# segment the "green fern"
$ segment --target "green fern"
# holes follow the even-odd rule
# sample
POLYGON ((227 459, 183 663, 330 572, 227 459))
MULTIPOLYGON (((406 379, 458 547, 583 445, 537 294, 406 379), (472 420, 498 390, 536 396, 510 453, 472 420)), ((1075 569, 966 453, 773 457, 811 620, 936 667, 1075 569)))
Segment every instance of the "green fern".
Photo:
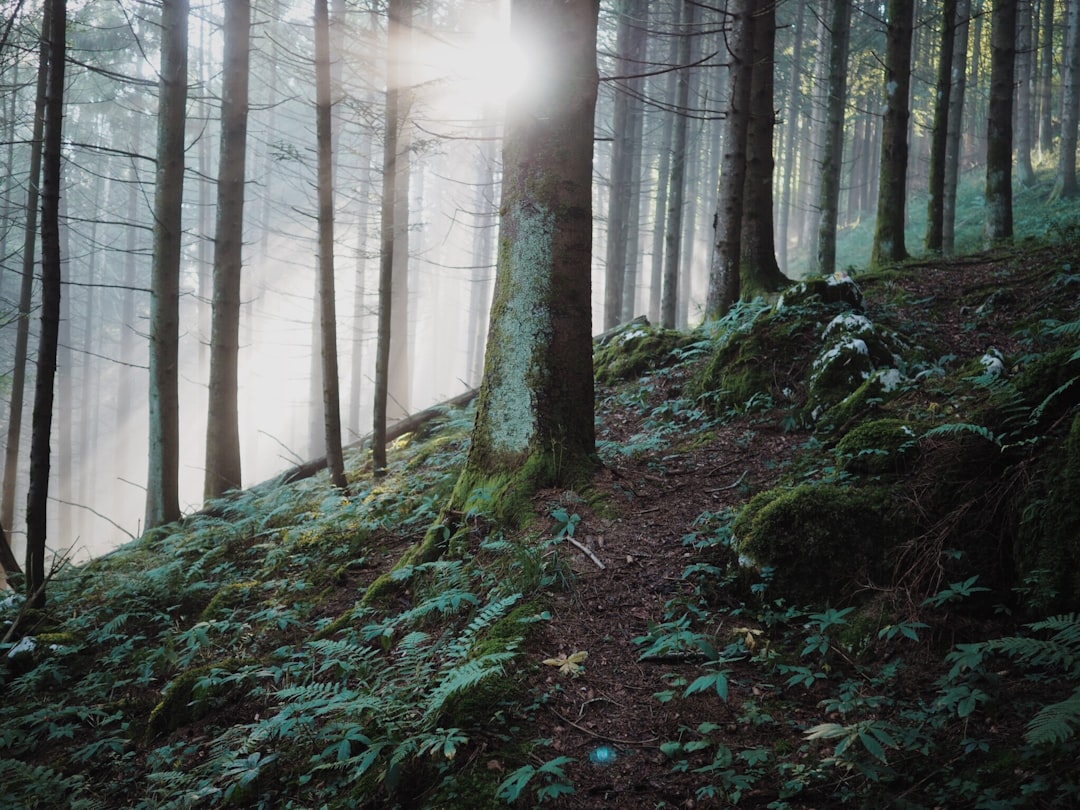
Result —
MULTIPOLYGON (((1047 638, 1021 637, 1008 637, 985 642, 984 648, 1013 658, 1029 667, 1041 670, 1048 679, 1074 682, 1080 678, 1080 614, 1072 613, 1054 616, 1042 621, 1026 625, 1036 633, 1049 632, 1047 638)), ((1025 739, 1032 744, 1064 742, 1074 736, 1080 724, 1080 687, 1077 687, 1070 697, 1041 708, 1028 724, 1025 739)))
POLYGON ((1000 447, 1001 439, 986 427, 969 423, 948 423, 929 429, 923 434, 923 438, 945 438, 954 439, 966 435, 972 435, 982 438, 991 443, 1000 447))

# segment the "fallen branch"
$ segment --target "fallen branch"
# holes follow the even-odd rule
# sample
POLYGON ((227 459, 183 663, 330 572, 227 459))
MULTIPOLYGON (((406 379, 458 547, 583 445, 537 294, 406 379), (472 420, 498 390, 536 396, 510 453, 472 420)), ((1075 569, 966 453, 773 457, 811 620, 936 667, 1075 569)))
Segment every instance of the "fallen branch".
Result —
POLYGON ((587 547, 570 536, 566 539, 574 546, 580 550, 585 554, 602 570, 606 570, 606 567, 600 559, 587 547))

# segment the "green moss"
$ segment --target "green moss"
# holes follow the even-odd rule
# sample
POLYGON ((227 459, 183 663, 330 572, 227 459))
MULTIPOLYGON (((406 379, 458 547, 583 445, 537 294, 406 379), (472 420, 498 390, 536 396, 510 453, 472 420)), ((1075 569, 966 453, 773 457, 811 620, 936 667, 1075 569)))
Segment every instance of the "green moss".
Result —
POLYGON ((822 278, 808 278, 785 290, 778 304, 778 308, 809 305, 810 304, 843 304, 845 307, 861 311, 864 304, 863 296, 857 284, 851 278, 846 279, 822 278))
POLYGON ((224 618, 237 607, 246 603, 254 592, 262 583, 252 581, 231 583, 220 588, 200 615, 200 621, 208 621, 219 618, 224 618))
POLYGON ((740 513, 733 526, 739 550, 757 565, 774 569, 769 596, 781 596, 793 604, 820 604, 850 600, 858 590, 868 584, 885 582, 890 572, 890 556, 897 543, 909 534, 912 521, 887 488, 856 488, 822 484, 767 491, 754 497, 740 513))
POLYGON ((853 428, 856 423, 879 414, 883 405, 896 396, 899 390, 897 386, 899 375, 894 369, 882 369, 877 371, 850 394, 835 404, 820 413, 815 427, 823 433, 836 432, 844 432, 853 428))
POLYGON ((833 311, 818 304, 810 307, 779 309, 755 321, 750 329, 731 334, 717 346, 709 360, 688 384, 687 393, 692 398, 698 398, 715 414, 730 408, 741 409, 756 399, 764 397, 774 403, 804 400, 807 373, 818 346, 818 338, 823 323, 832 317, 833 311))
POLYGON ((671 353, 692 343, 695 339, 686 333, 645 325, 631 325, 609 337, 594 353, 594 369, 597 382, 610 385, 619 381, 637 378, 647 371, 662 367, 671 362, 671 353))
POLYGON ((918 452, 917 441, 922 429, 905 420, 895 419, 878 419, 863 423, 849 432, 841 439, 836 448, 843 468, 850 472, 868 475, 898 474, 910 469, 918 452))
POLYGON ((192 724, 211 713, 221 698, 235 687, 230 686, 225 690, 211 688, 205 691, 196 690, 199 682, 205 677, 217 671, 233 672, 243 663, 238 659, 227 659, 210 665, 189 669, 177 676, 165 687, 161 699, 151 712, 144 733, 144 739, 151 740, 160 734, 171 732, 182 726, 192 724))

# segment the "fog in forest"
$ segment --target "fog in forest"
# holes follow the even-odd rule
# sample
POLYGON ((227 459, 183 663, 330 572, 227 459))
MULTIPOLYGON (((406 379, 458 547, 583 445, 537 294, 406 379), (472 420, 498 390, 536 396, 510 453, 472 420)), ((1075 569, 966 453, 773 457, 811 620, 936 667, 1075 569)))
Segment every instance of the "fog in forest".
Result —
MULTIPOLYGON (((49 547, 84 560, 141 534, 147 473, 148 325, 159 43, 152 10, 124 3, 75 5, 71 11, 62 204, 64 291, 50 492, 49 547)), ((417 4, 407 44, 405 145, 408 219, 394 221, 399 246, 408 244, 395 281, 395 340, 405 342, 391 373, 391 419, 417 411, 477 386, 496 263, 500 121, 506 99, 543 83, 543 59, 509 37, 507 1, 417 4)), ((691 22, 679 18, 681 4, 637 2, 634 25, 625 27, 606 2, 601 7, 594 191, 593 332, 604 329, 613 201, 632 199, 620 215, 620 253, 628 286, 618 320, 644 314, 656 322, 664 261, 678 276, 676 328, 701 323, 714 228, 726 82, 724 28, 714 10, 691 22), (615 145, 626 139, 636 155, 628 181, 613 178, 615 145), (676 156, 681 162, 680 198, 671 186, 676 156), (671 210, 682 214, 678 239, 671 240, 671 210), (683 119, 681 150, 671 126, 683 119)), ((244 487, 323 454, 321 392, 317 371, 314 81, 310 6, 287 2, 253 9, 239 368, 239 415, 244 487)), ((385 13, 378 4, 331 4, 334 90, 335 274, 343 438, 349 444, 371 432, 383 176, 384 108, 388 53, 385 13)), ((195 5, 191 17, 180 345, 180 496, 184 513, 202 507, 210 313, 222 71, 221 6, 195 5)), ((794 279, 807 271, 818 214, 817 190, 825 96, 824 25, 803 1, 779 3, 776 29, 772 195, 776 255, 781 270, 794 279)), ((9 172, 3 188, 0 359, 3 436, 8 435, 16 323, 23 267, 25 173, 32 133, 39 14, 20 15, 0 58, 7 95, 0 113, 9 172)), ((863 268, 869 259, 880 157, 884 31, 873 15, 859 13, 852 22, 837 244, 837 268, 863 268)), ((925 221, 938 15, 928 7, 915 31, 907 217, 911 246, 920 245, 925 221)), ((979 206, 986 93, 970 92, 962 113, 969 126, 960 142, 960 218, 979 206)), ((32 320, 14 517, 8 529, 17 558, 22 559, 36 323, 32 320)), ((969 81, 977 90, 987 75, 989 25, 977 14, 970 23, 969 81)), ((957 251, 975 249, 971 236, 957 235, 957 251)))

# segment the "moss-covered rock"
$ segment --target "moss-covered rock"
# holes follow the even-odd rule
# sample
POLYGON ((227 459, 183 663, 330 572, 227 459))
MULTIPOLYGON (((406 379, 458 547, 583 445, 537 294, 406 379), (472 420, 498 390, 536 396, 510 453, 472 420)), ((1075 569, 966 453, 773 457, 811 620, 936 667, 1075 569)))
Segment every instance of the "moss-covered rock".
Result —
POLYGON ((687 391, 690 396, 698 399, 715 414, 730 409, 743 409, 761 398, 774 405, 789 403, 800 407, 805 400, 807 372, 819 346, 819 337, 822 326, 836 314, 835 310, 816 301, 807 307, 775 309, 769 314, 756 320, 749 328, 731 333, 718 343, 709 360, 689 383, 687 391))
POLYGON ((740 513, 733 526, 739 551, 759 567, 772 569, 769 596, 781 596, 791 604, 847 603, 864 586, 886 582, 891 572, 891 553, 910 532, 913 521, 901 504, 891 496, 889 489, 876 487, 848 487, 830 484, 808 485, 789 489, 770 490, 755 496, 740 513))
POLYGON ((886 418, 868 421, 859 425, 845 435, 837 445, 836 450, 840 458, 841 465, 846 471, 866 475, 898 474, 909 470, 918 453, 918 439, 923 429, 905 420, 886 418))
POLYGON ((850 276, 841 273, 832 276, 806 279, 785 290, 777 304, 778 309, 786 307, 799 306, 815 303, 833 304, 841 303, 857 311, 862 311, 864 304, 863 294, 856 283, 850 276))
POLYGON ((874 417, 880 413, 882 406, 896 396, 905 377, 897 368, 884 368, 876 371, 853 392, 832 406, 819 413, 816 428, 822 432, 850 430, 855 422, 874 417))
POLYGON ((648 371, 663 367, 672 362, 672 352, 693 343, 697 338, 687 333, 653 326, 646 323, 633 323, 609 336, 596 349, 594 355, 594 369, 597 382, 610 385, 619 381, 636 378, 648 371))
POLYGON ((819 418, 831 407, 845 400, 857 391, 879 371, 890 370, 894 373, 880 377, 882 387, 894 385, 903 377, 902 369, 908 365, 905 355, 910 349, 902 338, 890 330, 875 326, 869 319, 860 314, 848 311, 840 313, 829 322, 822 333, 823 348, 813 362, 809 379, 809 407, 814 418, 819 418))

